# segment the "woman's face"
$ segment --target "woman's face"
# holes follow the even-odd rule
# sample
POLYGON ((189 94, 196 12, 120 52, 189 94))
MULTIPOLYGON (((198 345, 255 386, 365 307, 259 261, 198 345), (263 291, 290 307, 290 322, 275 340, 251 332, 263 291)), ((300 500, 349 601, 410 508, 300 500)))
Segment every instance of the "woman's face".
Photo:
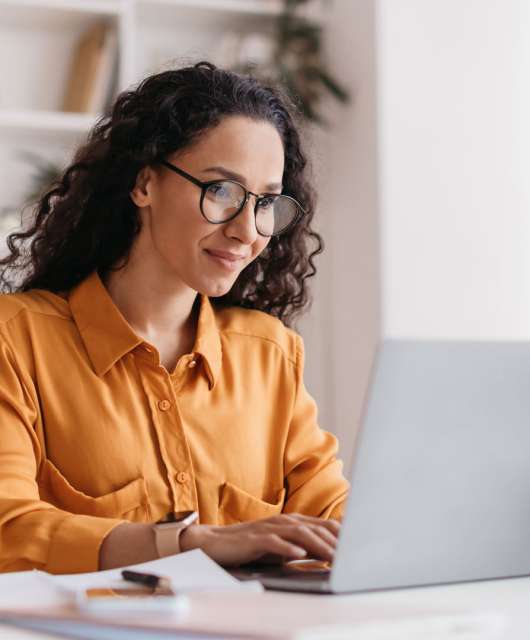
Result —
MULTIPOLYGON (((160 271, 160 276, 212 297, 224 295, 230 290, 241 271, 263 251, 270 239, 257 234, 254 212, 255 199, 251 196, 242 212, 231 221, 216 225, 207 222, 200 212, 201 188, 163 166, 146 168, 140 173, 131 196, 139 208, 143 227, 137 240, 145 260, 145 251, 160 271), (233 260, 221 259, 213 255, 220 252, 232 254, 233 260)), ((280 136, 271 124, 239 116, 225 118, 219 125, 205 133, 191 147, 170 156, 167 160, 200 181, 231 178, 243 184, 248 190, 258 194, 281 192, 284 166, 284 150, 280 136)))

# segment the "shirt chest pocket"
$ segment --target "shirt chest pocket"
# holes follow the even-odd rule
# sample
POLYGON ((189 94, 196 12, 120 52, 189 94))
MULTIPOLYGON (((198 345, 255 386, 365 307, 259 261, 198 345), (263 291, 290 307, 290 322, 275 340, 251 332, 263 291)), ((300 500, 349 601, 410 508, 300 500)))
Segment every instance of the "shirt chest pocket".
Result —
POLYGON ((253 496, 232 484, 227 481, 222 489, 219 506, 219 524, 232 524, 261 519, 274 516, 280 514, 282 511, 286 492, 284 488, 279 491, 276 501, 273 503, 266 502, 253 496))
POLYGON ((70 483, 51 461, 45 460, 40 472, 38 482, 41 499, 52 504, 58 508, 72 513, 102 517, 117 518, 122 518, 132 521, 149 521, 149 514, 148 497, 144 479, 140 477, 128 483, 116 490, 98 497, 92 497, 76 489, 70 483))

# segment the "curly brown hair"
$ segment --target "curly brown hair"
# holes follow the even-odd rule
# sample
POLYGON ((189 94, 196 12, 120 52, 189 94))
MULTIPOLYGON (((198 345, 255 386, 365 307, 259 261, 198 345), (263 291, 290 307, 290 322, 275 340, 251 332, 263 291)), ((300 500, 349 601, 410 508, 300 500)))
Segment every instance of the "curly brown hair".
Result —
POLYGON ((109 116, 101 118, 90 132, 86 143, 78 149, 72 162, 37 202, 30 226, 8 235, 7 243, 10 253, 0 261, 0 286, 7 291, 25 291, 36 288, 57 292, 69 291, 96 269, 103 277, 111 270, 124 266, 140 227, 139 213, 130 196, 139 172, 143 167, 157 164, 169 155, 190 145, 204 132, 216 126, 224 117, 238 115, 272 123, 282 138, 285 155, 283 192, 298 200, 306 212, 299 223, 280 236, 272 237, 266 249, 242 271, 228 294, 215 299, 217 304, 257 309, 278 317, 288 325, 311 303, 305 280, 317 273, 312 259, 323 250, 322 238, 311 227, 315 203, 314 194, 307 177, 307 158, 302 148, 298 129, 296 109, 280 88, 266 85, 252 77, 220 69, 206 61, 195 65, 166 71, 146 77, 135 89, 123 92, 117 98, 109 116))

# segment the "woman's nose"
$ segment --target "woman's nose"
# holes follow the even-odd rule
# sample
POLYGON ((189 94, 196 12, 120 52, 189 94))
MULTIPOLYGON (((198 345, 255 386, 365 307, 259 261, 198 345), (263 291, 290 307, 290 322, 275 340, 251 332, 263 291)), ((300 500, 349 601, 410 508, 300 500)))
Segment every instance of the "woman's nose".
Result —
POLYGON ((256 222, 254 210, 255 204, 252 194, 247 200, 241 212, 232 220, 226 226, 226 233, 232 237, 236 237, 242 244, 252 244, 256 239, 258 235, 256 227, 256 222))

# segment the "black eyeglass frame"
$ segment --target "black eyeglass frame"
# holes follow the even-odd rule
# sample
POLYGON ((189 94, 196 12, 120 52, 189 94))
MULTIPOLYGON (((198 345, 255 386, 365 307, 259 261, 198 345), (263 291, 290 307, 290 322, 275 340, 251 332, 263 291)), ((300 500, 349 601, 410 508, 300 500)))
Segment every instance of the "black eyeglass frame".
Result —
POLYGON ((295 204, 297 209, 297 214, 293 220, 283 229, 270 235, 260 232, 256 224, 256 229, 259 235, 266 237, 274 237, 282 234, 296 225, 306 212, 299 202, 294 198, 284 194, 272 193, 256 194, 250 191, 243 185, 235 180, 227 178, 223 178, 207 181, 201 181, 166 160, 162 160, 160 163, 167 168, 173 171, 190 182, 201 188, 200 207, 200 211, 205 220, 211 224, 224 224, 232 220, 240 214, 244 209, 251 195, 255 197, 254 213, 256 218, 260 201, 269 197, 280 197, 287 198, 295 204), (245 194, 245 198, 237 211, 227 219, 219 221, 211 221, 206 215, 203 210, 203 202, 208 189, 211 185, 223 182, 229 182, 237 185, 242 188, 245 194))

